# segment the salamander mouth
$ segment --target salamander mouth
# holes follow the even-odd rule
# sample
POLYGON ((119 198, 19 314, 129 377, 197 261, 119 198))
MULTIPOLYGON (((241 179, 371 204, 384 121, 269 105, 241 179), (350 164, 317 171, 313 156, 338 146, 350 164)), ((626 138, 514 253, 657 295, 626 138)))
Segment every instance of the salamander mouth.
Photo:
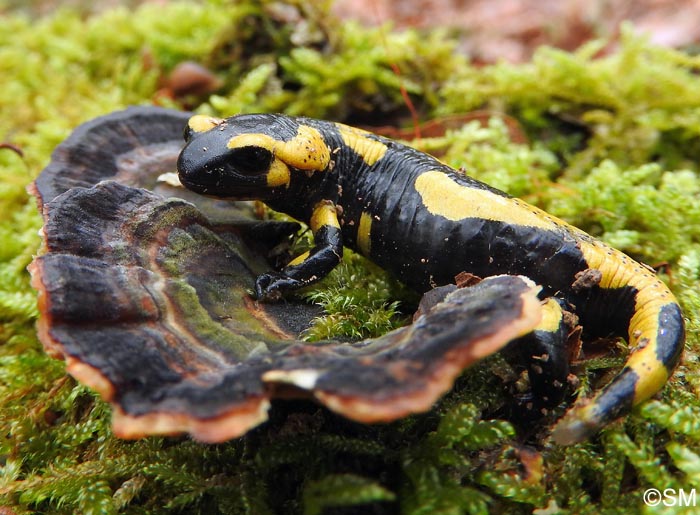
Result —
POLYGON ((233 188, 228 188, 216 183, 191 181, 180 178, 181 183, 188 189, 198 194, 213 198, 233 200, 256 200, 262 198, 260 186, 251 185, 237 185, 233 188))
POLYGON ((196 149, 192 151, 187 145, 181 153, 178 159, 177 166, 179 180, 185 187, 199 194, 221 198, 236 199, 245 199, 260 198, 267 188, 267 173, 251 173, 232 164, 227 153, 216 156, 206 155, 196 149))

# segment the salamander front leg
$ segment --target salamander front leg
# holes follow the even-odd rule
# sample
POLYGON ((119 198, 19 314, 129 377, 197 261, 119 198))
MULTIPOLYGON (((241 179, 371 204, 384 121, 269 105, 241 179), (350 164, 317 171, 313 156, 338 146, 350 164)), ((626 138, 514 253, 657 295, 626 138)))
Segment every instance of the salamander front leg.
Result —
POLYGON ((278 300, 284 291, 297 289, 317 281, 326 276, 341 261, 343 248, 341 232, 335 205, 329 201, 321 201, 314 208, 309 224, 314 236, 315 246, 309 251, 297 257, 279 272, 271 272, 260 275, 256 281, 255 289, 258 300, 278 300))

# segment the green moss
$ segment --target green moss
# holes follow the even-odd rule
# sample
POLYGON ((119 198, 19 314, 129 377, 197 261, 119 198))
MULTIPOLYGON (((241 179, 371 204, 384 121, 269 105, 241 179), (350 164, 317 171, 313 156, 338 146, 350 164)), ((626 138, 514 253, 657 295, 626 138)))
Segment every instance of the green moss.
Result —
POLYGON ((415 297, 380 269, 360 256, 349 251, 345 251, 343 261, 323 282, 319 287, 310 288, 304 296, 310 301, 321 305, 327 314, 323 317, 317 318, 303 336, 308 340, 313 341, 335 337, 346 337, 358 339, 379 336, 407 322, 406 317, 399 316, 400 303, 396 298, 402 298, 410 303, 415 297))
MULTIPOLYGON (((34 20, 6 9, 0 21, 0 111, 0 140, 20 146, 25 156, 0 148, 0 504, 20 513, 321 513, 342 507, 381 513, 616 513, 644 510, 641 494, 647 487, 692 489, 698 484, 700 368, 696 361, 700 330, 700 228, 698 162, 700 147, 700 58, 654 46, 625 28, 619 49, 603 58, 595 58, 603 43, 593 42, 573 54, 543 47, 526 65, 470 66, 443 32, 401 32, 341 23, 326 14, 327 3, 250 1, 151 4, 90 14, 64 10, 34 20), (547 209, 652 265, 661 265, 688 318, 688 350, 685 361, 663 393, 591 441, 567 448, 553 446, 542 435, 561 410, 539 423, 521 420, 508 388, 516 375, 497 355, 462 375, 455 388, 429 413, 382 426, 356 425, 306 403, 275 403, 269 424, 225 445, 201 445, 184 438, 150 438, 130 443, 112 437, 109 407, 64 374, 64 365, 45 355, 35 336, 36 300, 25 269, 39 245, 40 217, 23 189, 49 160, 50 151, 81 121, 135 103, 162 102, 179 105, 158 93, 161 78, 186 58, 206 64, 225 84, 215 95, 186 101, 201 111, 221 114, 270 110, 383 125, 408 115, 400 89, 408 90, 423 119, 481 109, 500 114, 485 125, 473 122, 442 137, 414 142, 476 176, 547 209), (528 141, 511 142, 508 129, 515 119, 528 141)), ((364 337, 386 331, 401 322, 416 300, 359 257, 347 253, 344 265, 305 296, 323 304, 330 313, 308 332, 311 339, 335 335, 364 337)), ((605 371, 621 363, 618 358, 590 361, 585 370, 605 371)), ((582 393, 598 386, 593 375, 581 377, 582 393)))
POLYGON ((585 126, 590 133, 586 148, 572 157, 565 170, 568 176, 577 178, 605 159, 613 159, 625 168, 657 159, 663 166, 686 167, 697 170, 697 160, 693 153, 700 131, 700 99, 696 92, 696 73, 700 63, 700 58, 651 45, 644 39, 634 35, 629 27, 623 27, 620 49, 605 58, 595 58, 603 43, 591 42, 573 53, 542 47, 533 58, 532 63, 520 66, 501 64, 481 69, 463 67, 455 71, 442 90, 444 102, 437 112, 446 113, 466 111, 486 105, 496 108, 508 107, 525 113, 521 118, 532 128, 551 126, 547 121, 548 117, 564 118, 585 126))
POLYGON ((372 502, 394 501, 396 497, 394 493, 382 486, 360 476, 346 474, 342 475, 329 475, 319 480, 311 482, 305 487, 303 501, 305 508, 305 515, 319 515, 324 511, 324 507, 350 506, 372 502))

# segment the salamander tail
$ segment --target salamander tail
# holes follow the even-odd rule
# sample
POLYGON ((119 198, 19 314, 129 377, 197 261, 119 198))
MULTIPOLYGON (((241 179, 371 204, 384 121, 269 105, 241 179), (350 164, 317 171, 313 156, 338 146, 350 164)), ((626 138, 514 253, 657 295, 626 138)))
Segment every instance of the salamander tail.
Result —
POLYGON ((633 346, 625 366, 612 382, 590 401, 571 409, 555 427, 552 435, 555 442, 564 445, 576 443, 590 437, 604 426, 655 394, 663 387, 680 359, 685 340, 684 321, 680 308, 669 291, 659 296, 659 285, 641 290, 636 295, 636 309, 629 325, 629 340, 633 346))

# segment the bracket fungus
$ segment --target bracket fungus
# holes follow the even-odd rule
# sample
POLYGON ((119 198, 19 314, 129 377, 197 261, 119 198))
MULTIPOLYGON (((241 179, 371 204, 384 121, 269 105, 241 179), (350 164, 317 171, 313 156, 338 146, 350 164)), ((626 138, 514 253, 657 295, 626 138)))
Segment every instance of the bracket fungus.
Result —
POLYGON ((317 313, 316 307, 291 302, 275 305, 256 303, 249 295, 257 275, 270 267, 267 257, 273 247, 296 229, 296 224, 258 221, 249 205, 210 200, 157 180, 160 175, 173 171, 188 114, 160 108, 139 107, 111 114, 82 125, 54 151, 51 162, 31 187, 44 217, 42 253, 30 265, 33 286, 39 291, 39 337, 49 354, 65 359, 68 372, 97 391, 114 406, 114 433, 126 438, 187 432, 200 441, 218 442, 237 437, 266 420, 271 397, 307 396, 349 419, 364 422, 388 421, 429 409, 465 367, 505 346, 509 341, 530 331, 542 316, 535 284, 518 276, 493 277, 429 302, 412 324, 377 338, 354 342, 327 341, 311 344, 296 339, 305 322, 317 313))

